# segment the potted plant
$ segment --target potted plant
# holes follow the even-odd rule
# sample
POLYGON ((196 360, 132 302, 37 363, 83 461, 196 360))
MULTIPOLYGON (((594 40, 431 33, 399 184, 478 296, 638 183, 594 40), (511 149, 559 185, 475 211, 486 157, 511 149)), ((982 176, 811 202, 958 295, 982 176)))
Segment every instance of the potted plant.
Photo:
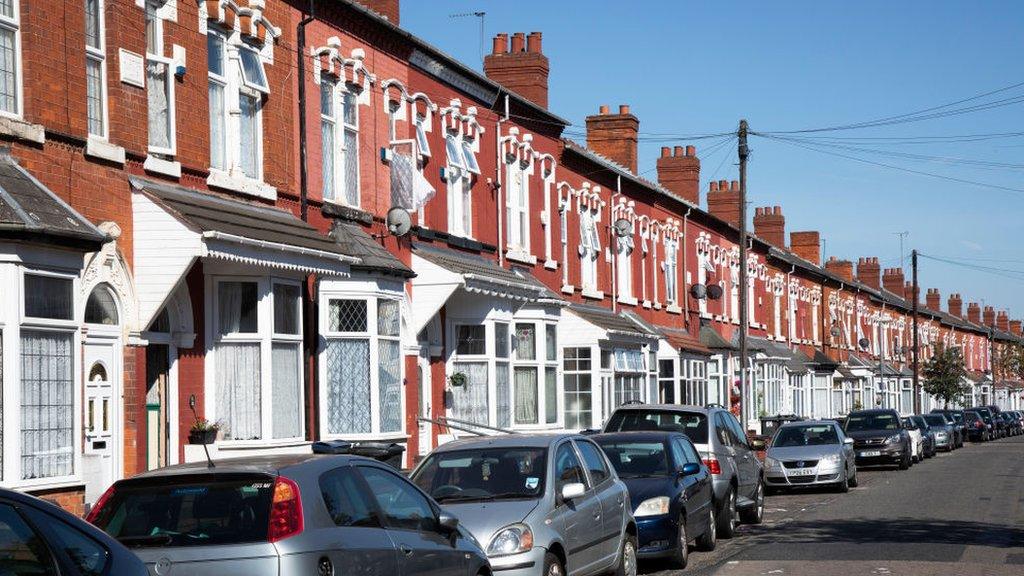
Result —
POLYGON ((189 433, 189 444, 213 444, 217 437, 220 428, 219 424, 210 422, 205 419, 197 419, 193 424, 189 433))
POLYGON ((451 387, 462 387, 466 386, 468 379, 464 373, 460 372, 456 372, 451 374, 448 378, 448 382, 451 387))

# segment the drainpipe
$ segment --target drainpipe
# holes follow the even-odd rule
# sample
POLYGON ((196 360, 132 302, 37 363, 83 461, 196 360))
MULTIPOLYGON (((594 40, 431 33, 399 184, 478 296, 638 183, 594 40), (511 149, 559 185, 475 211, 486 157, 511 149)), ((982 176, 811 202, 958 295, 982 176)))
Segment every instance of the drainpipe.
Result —
MULTIPOLYGON (((299 168, 300 184, 300 216, 302 221, 308 221, 308 177, 306 112, 306 94, 305 27, 315 19, 315 0, 309 0, 308 14, 297 24, 297 37, 298 47, 297 54, 300 164, 299 168)), ((319 406, 313 399, 319 398, 319 368, 316 350, 318 340, 317 333, 319 278, 313 280, 313 293, 309 301, 309 313, 306 324, 307 341, 305 347, 308 358, 307 367, 303 372, 305 377, 307 394, 307 406, 319 406)), ((318 407, 307 412, 306 438, 315 439, 319 438, 318 415, 318 407)), ((308 275, 305 286, 309 286, 309 279, 308 275)))
POLYGON ((683 280, 684 312, 684 328, 688 330, 690 322, 690 312, 688 303, 689 301, 689 292, 686 288, 685 276, 685 272, 687 265, 688 252, 687 248, 688 232, 688 217, 692 211, 692 207, 689 207, 683 217, 683 231, 682 235, 683 249, 682 267, 684 272, 683 280))
POLYGON ((299 131, 300 157, 300 216, 303 221, 308 221, 308 180, 306 110, 306 96, 305 27, 315 19, 315 0, 310 0, 308 14, 297 24, 297 40, 298 44, 297 57, 298 83, 299 131))
POLYGON ((497 237, 497 249, 499 261, 499 266, 504 266, 503 228, 502 173, 501 167, 504 161, 502 157, 502 143, 501 128, 503 123, 509 120, 509 97, 505 94, 504 101, 504 114, 497 119, 495 133, 496 143, 496 158, 497 158, 495 170, 496 179, 494 186, 496 193, 497 237))
POLYGON ((617 175, 616 191, 612 196, 609 205, 609 213, 607 226, 609 235, 609 248, 612 254, 611 263, 612 308, 613 312, 617 311, 617 280, 616 271, 617 264, 618 244, 614 224, 612 220, 614 207, 616 198, 621 195, 621 175, 617 175))
POLYGON ((794 336, 791 332, 791 328, 794 327, 795 322, 790 320, 791 316, 795 318, 795 311, 791 309, 791 301, 789 293, 790 289, 791 276, 795 271, 795 264, 791 264, 791 269, 786 276, 786 283, 784 287, 784 294, 786 305, 787 314, 785 319, 787 338, 792 350, 794 336))

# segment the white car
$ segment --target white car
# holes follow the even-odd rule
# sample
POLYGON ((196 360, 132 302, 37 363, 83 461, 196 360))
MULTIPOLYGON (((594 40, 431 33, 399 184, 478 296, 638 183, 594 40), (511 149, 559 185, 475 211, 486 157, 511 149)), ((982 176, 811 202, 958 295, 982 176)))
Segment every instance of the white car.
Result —
POLYGON ((903 423, 909 427, 908 432, 911 439, 911 459, 913 463, 921 462, 924 458, 924 446, 923 437, 919 429, 915 426, 913 424, 910 418, 905 418, 903 423))

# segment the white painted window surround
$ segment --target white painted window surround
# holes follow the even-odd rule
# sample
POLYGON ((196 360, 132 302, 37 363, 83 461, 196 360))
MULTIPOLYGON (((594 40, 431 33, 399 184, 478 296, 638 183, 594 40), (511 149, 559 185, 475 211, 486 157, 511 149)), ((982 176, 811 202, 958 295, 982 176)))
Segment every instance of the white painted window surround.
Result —
POLYGON ((20 12, 20 0, 0 0, 0 114, 17 118, 22 117, 22 78, 20 12))
POLYGON ((360 194, 359 145, 359 115, 356 95, 345 82, 337 82, 326 74, 321 78, 320 87, 321 141, 323 199, 358 208, 361 204, 360 194))
POLYGON ((105 52, 106 47, 105 36, 104 0, 85 0, 86 41, 85 60, 87 96, 88 135, 106 139, 108 133, 108 121, 106 80, 107 76, 105 52))

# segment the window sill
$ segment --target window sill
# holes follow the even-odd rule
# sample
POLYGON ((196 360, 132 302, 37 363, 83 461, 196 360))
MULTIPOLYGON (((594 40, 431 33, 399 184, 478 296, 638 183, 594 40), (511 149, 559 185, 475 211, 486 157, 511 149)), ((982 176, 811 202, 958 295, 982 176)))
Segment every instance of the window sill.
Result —
POLYGON ((561 287, 561 292, 567 294, 573 294, 575 291, 575 287, 570 284, 566 284, 561 287))
POLYGON ((169 176, 176 178, 180 178, 181 174, 181 164, 176 161, 165 160, 156 156, 148 155, 143 165, 144 170, 169 176))
POLYGON ((546 260, 544 264, 544 268, 551 270, 556 270, 558 267, 558 262, 554 260, 546 260))
POLYGON ((642 303, 642 307, 646 309, 650 309, 652 307, 652 303, 648 300, 644 300, 642 303))
POLYGON ((522 250, 510 248, 506 253, 506 259, 516 262, 531 265, 536 265, 537 261, 536 257, 522 250))
POLYGON ((87 139, 85 154, 88 156, 118 164, 123 166, 126 161, 126 153, 123 147, 112 144, 106 139, 91 135, 87 139))
POLYGON ((635 306, 638 304, 637 298, 629 296, 619 296, 617 300, 620 304, 635 306))
POLYGON ((84 486, 84 481, 76 476, 66 476, 56 480, 48 478, 40 479, 21 480, 15 482, 5 483, 4 487, 14 489, 21 491, 33 492, 80 488, 84 486))
POLYGON ((238 175, 220 170, 211 168, 207 181, 208 186, 222 188, 250 195, 269 200, 277 200, 277 195, 276 188, 258 180, 242 175, 238 175))
POLYGON ((39 144, 45 144, 45 128, 39 124, 33 124, 18 118, 0 115, 0 135, 9 136, 14 138, 39 144))
POLYGON ((594 299, 599 300, 603 300, 605 295, 603 291, 595 291, 591 289, 583 288, 581 293, 584 298, 594 299))
POLYGON ((674 305, 669 305, 667 306, 666 307, 666 312, 673 314, 680 314, 682 313, 682 309, 678 306, 674 305))

